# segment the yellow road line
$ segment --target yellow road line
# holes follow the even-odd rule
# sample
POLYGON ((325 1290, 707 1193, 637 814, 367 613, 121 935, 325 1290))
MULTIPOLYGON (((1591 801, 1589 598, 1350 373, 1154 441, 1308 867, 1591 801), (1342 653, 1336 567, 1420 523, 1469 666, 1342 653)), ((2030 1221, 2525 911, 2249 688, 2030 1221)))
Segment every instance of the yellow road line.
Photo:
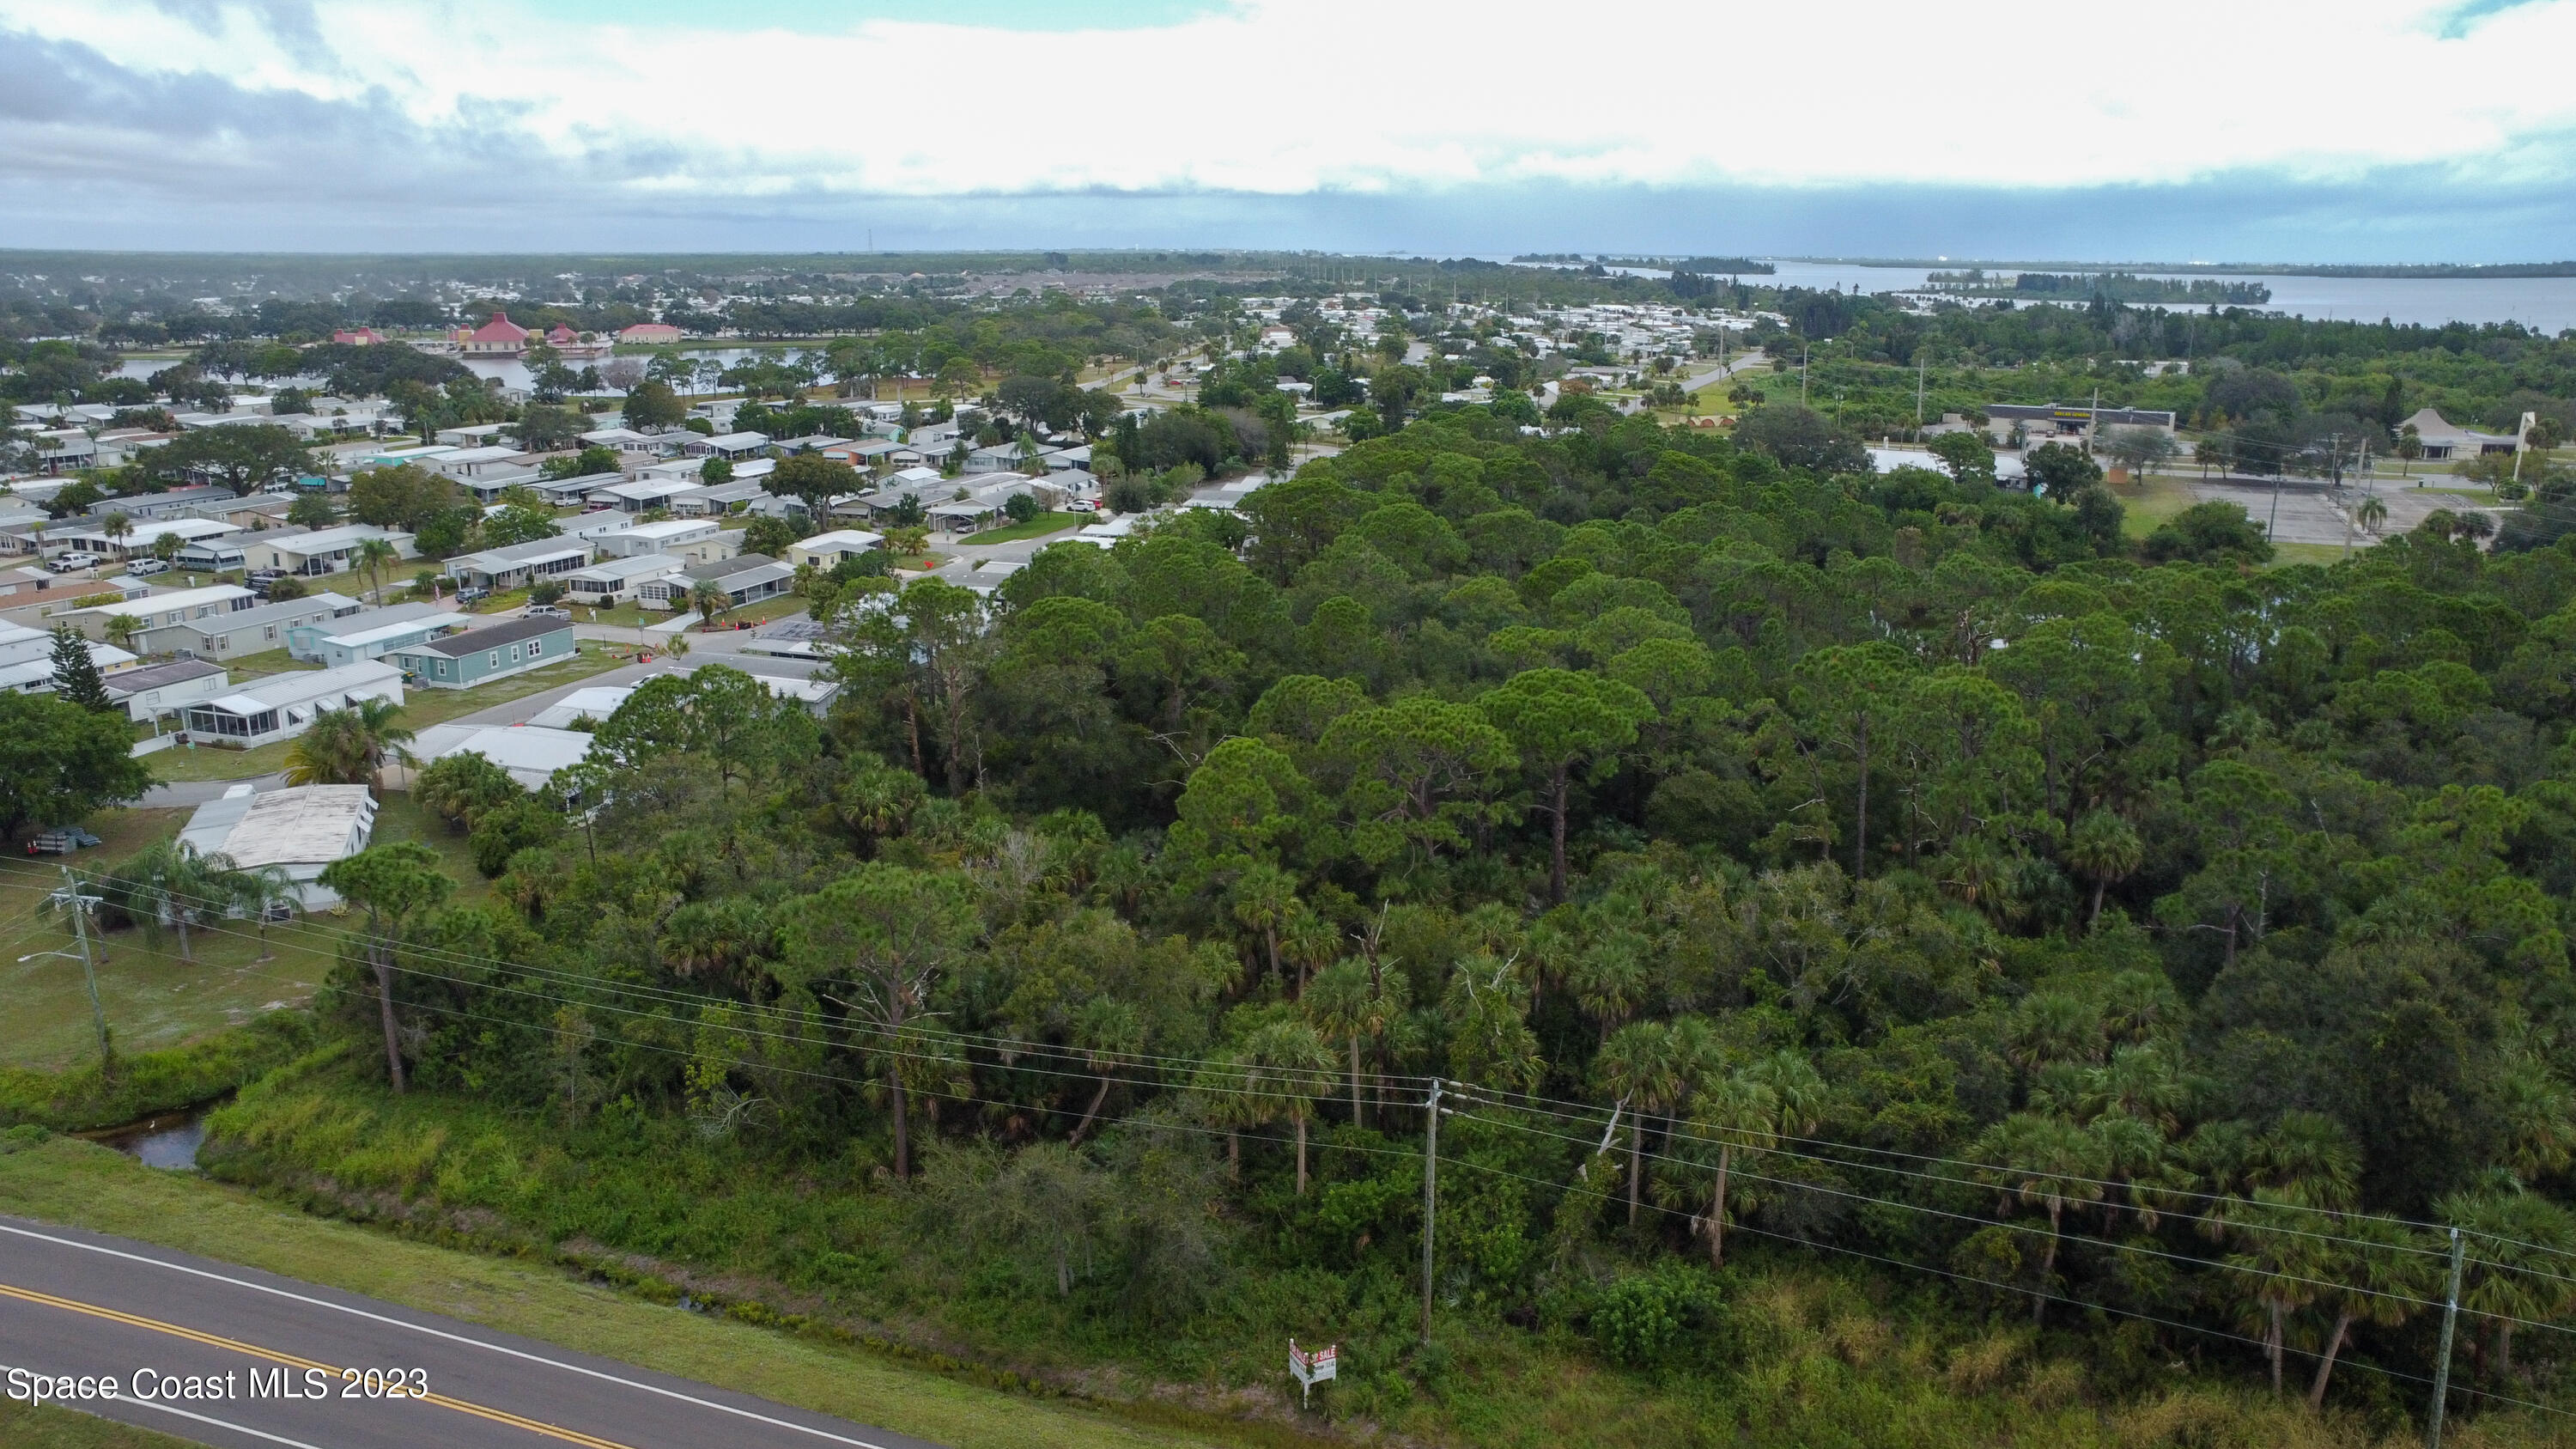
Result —
MULTIPOLYGON (((321 1371, 335 1376, 342 1372, 340 1367, 229 1338, 96 1305, 0 1283, 0 1296, 81 1314, 284 1365, 321 1371)), ((623 1444, 434 1392, 420 1397, 420 1401, 592 1449, 630 1449, 623 1444)))

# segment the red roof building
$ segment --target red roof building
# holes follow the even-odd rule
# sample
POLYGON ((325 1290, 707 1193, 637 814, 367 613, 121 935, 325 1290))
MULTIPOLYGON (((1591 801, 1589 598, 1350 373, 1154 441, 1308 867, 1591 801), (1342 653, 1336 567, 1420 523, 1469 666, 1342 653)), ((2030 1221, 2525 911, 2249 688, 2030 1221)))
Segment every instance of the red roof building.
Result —
POLYGON ((371 326, 334 331, 332 342, 338 345, 372 345, 384 342, 385 338, 371 326))
POLYGON ((577 344, 580 336, 564 324, 558 323, 547 332, 546 341, 551 345, 559 347, 577 344))
POLYGON ((530 334, 527 330, 511 323, 504 312, 496 311, 487 323, 470 331, 460 329, 455 339, 461 352, 468 354, 491 355, 516 355, 523 351, 530 334))

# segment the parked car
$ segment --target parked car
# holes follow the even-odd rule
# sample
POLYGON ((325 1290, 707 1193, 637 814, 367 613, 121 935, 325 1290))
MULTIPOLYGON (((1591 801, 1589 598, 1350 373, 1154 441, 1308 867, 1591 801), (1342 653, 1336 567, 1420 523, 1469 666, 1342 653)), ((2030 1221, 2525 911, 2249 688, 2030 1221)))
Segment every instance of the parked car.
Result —
POLYGON ((170 571, 172 564, 154 557, 131 561, 126 572, 136 577, 146 577, 170 571))
POLYGON ((247 584, 256 585, 271 581, 286 576, 286 570, 274 568, 263 568, 246 571, 245 579, 247 584))
POLYGON ((458 590, 454 596, 460 604, 478 602, 491 596, 491 590, 479 587, 466 587, 458 590))
POLYGON ((542 617, 568 619, 572 617, 570 609, 560 605, 531 605, 525 611, 526 617, 542 617))
POLYGON ((57 555, 49 561, 49 567, 57 573, 67 573, 95 567, 101 560, 96 556, 86 553, 74 551, 57 555))

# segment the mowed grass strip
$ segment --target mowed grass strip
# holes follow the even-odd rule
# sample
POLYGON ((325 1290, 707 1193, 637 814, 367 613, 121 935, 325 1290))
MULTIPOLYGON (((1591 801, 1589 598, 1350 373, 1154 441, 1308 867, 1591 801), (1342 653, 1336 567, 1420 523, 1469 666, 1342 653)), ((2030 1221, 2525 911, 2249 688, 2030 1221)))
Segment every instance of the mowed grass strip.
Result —
POLYGON ((344 1223, 317 1220, 198 1177, 149 1169, 115 1152, 73 1139, 56 1138, 0 1156, 0 1212, 112 1233, 370 1296, 964 1449, 1148 1449, 1280 1442, 1280 1434, 1253 1429, 1243 1438, 1132 1423, 1076 1404, 1012 1394, 894 1362, 867 1350, 647 1303, 547 1268, 434 1247, 344 1223))
POLYGON ((49 1405, 36 1406, 0 1398, 0 1443, 15 1449, 189 1449, 194 1442, 49 1405))

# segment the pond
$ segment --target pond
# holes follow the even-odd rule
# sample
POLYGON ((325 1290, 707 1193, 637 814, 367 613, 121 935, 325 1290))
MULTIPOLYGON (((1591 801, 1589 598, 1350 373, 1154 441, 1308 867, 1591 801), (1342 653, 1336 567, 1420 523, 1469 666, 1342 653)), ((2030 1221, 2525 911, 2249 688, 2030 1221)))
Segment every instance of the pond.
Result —
POLYGON ((197 1153, 206 1135, 205 1118, 216 1104, 208 1104, 161 1114, 139 1121, 77 1135, 135 1157, 146 1166, 176 1170, 195 1170, 197 1153))

